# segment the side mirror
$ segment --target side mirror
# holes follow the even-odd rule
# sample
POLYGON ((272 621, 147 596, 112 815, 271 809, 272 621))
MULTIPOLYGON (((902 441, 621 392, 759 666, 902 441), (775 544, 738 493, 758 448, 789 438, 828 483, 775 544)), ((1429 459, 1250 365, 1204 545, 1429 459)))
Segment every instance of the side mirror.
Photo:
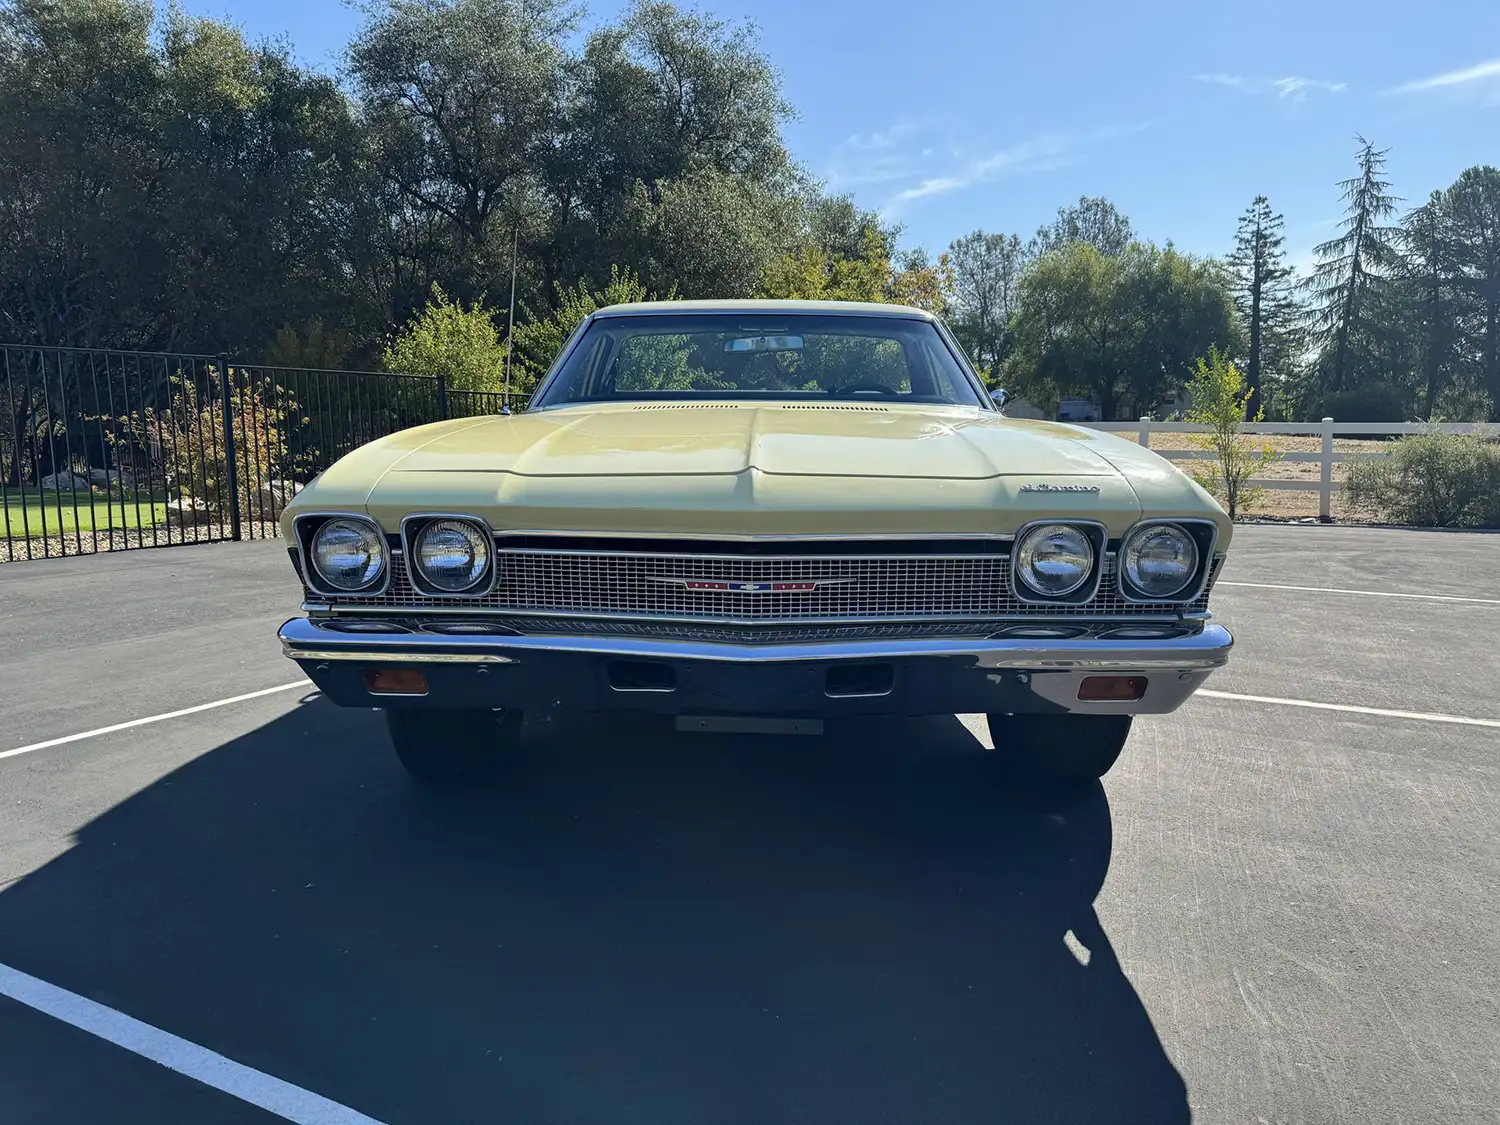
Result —
POLYGON ((1003 389, 997 388, 990 392, 990 397, 997 410, 1002 410, 1009 399, 1009 393, 1003 389))

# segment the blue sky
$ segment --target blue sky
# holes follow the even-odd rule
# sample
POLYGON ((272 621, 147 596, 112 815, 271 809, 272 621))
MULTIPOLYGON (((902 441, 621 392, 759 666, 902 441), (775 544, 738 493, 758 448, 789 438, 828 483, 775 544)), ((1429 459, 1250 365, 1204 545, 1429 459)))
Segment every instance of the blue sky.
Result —
MULTIPOLYGON (((975 227, 1027 234, 1080 194, 1105 194, 1127 213, 1144 236, 1202 254, 1228 251, 1240 211, 1260 192, 1286 215, 1289 252, 1301 264, 1341 214, 1335 181, 1352 173, 1356 131, 1388 149, 1394 190, 1415 205, 1473 163, 1500 163, 1500 3, 1491 0, 1246 0, 1068 0, 1006 5, 960 0, 711 0, 701 6, 727 19, 753 19, 800 115, 784 132, 798 161, 830 184, 905 225, 905 242, 938 250, 975 227)), ((188 11, 233 19, 252 36, 287 35, 302 61, 333 71, 361 16, 337 0, 183 0, 188 11)), ((586 24, 612 17, 621 4, 593 3, 586 24)))

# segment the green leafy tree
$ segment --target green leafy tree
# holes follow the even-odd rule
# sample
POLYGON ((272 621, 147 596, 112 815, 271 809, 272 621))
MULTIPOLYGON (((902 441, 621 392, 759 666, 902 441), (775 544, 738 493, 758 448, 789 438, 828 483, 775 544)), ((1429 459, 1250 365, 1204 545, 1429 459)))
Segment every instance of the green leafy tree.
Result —
POLYGON ((1030 253, 1034 257, 1064 249, 1072 242, 1088 243, 1105 256, 1119 256, 1135 240, 1135 234, 1129 219, 1104 197, 1081 196, 1076 204, 1059 208, 1056 219, 1039 228, 1029 247, 1030 253))
POLYGON ((1060 251, 1042 256, 1024 276, 1012 322, 1015 346, 1006 364, 1008 384, 1037 403, 1074 395, 1093 398, 1106 419, 1118 418, 1127 403, 1136 416, 1156 410, 1157 404, 1183 387, 1193 359, 1215 346, 1229 352, 1239 341, 1226 276, 1218 264, 1135 242, 1117 256, 1106 256, 1089 242, 1072 242, 1060 251))
POLYGON ((1283 216, 1273 212, 1266 196, 1257 196, 1241 217, 1234 251, 1229 260, 1235 301, 1247 334, 1246 373, 1250 393, 1246 409, 1259 412, 1269 397, 1263 389, 1263 383, 1281 364, 1289 362, 1297 350, 1295 340, 1297 311, 1291 289, 1292 269, 1285 264, 1283 216))
POLYGON ((337 369, 343 366, 353 347, 353 339, 349 333, 326 327, 321 318, 314 318, 300 331, 290 325, 283 326, 277 333, 267 352, 267 361, 273 365, 292 368, 325 369, 337 369))
POLYGON ((754 294, 763 272, 799 219, 798 201, 747 178, 707 167, 651 188, 639 180, 629 195, 621 201, 619 222, 611 233, 610 243, 620 258, 631 261, 647 288, 676 289, 685 298, 747 297, 754 294))
POLYGON ((169 10, 160 16, 143 0, 15 0, 0 11, 0 337, 57 344, 211 351, 263 347, 280 325, 323 314, 345 320, 335 227, 329 219, 352 125, 348 106, 332 80, 303 71, 276 45, 249 46, 234 27, 169 10))
POLYGON ((1028 261, 1027 252, 1018 235, 989 234, 979 229, 950 243, 947 256, 951 275, 952 307, 951 328, 970 358, 982 369, 996 370, 1004 361, 1011 347, 1010 321, 1016 307, 1021 278, 1028 261))
POLYGON ((887 302, 921 308, 936 315, 946 315, 950 310, 949 297, 952 290, 952 268, 950 259, 944 253, 934 264, 924 249, 919 247, 899 254, 884 298, 887 302))
POLYGON ((1315 379, 1321 392, 1343 392, 1384 378, 1381 361, 1382 347, 1388 340, 1388 282, 1397 259, 1396 229, 1388 223, 1399 201, 1392 193, 1384 172, 1387 153, 1359 136, 1358 175, 1340 183, 1347 211, 1338 236, 1314 247, 1318 264, 1305 285, 1312 304, 1310 316, 1311 343, 1319 352, 1315 379))
POLYGON ((540 265, 539 301, 550 302, 558 284, 570 278, 602 276, 612 262, 632 261, 650 286, 702 296, 748 295, 768 259, 788 241, 781 233, 796 229, 795 204, 803 186, 780 137, 780 125, 792 112, 781 93, 779 76, 760 49, 753 24, 733 24, 659 0, 636 0, 619 21, 590 33, 580 55, 567 64, 568 90, 550 158, 538 169, 547 244, 533 248, 540 265))
POLYGON ((428 274, 464 300, 493 299, 496 278, 508 278, 512 238, 535 172, 554 152, 565 87, 565 36, 573 30, 575 13, 560 0, 390 0, 372 9, 371 19, 348 49, 349 73, 366 117, 370 155, 391 191, 396 220, 411 223, 428 274))
POLYGON ((1209 427, 1208 434, 1193 435, 1191 440, 1215 454, 1215 463, 1210 467, 1192 467, 1191 476, 1220 501, 1231 518, 1235 518, 1247 507, 1255 503, 1263 491, 1249 487, 1247 482, 1266 466, 1281 458, 1267 443, 1257 450, 1246 444, 1239 432, 1242 421, 1261 422, 1265 412, 1251 405, 1252 391, 1236 366, 1214 347, 1206 358, 1197 358, 1194 377, 1187 387, 1192 402, 1187 414, 1188 421, 1209 427))
MULTIPOLYGON (((512 377, 510 391, 529 393, 577 327, 593 312, 605 307, 657 299, 630 270, 615 266, 611 268, 609 282, 601 289, 594 289, 582 278, 571 287, 557 286, 555 308, 550 314, 534 318, 528 316, 525 322, 517 325, 513 332, 512 377)), ((663 299, 677 300, 676 292, 669 290, 663 299)))
POLYGON ((879 302, 888 299, 895 274, 888 253, 886 240, 876 230, 866 230, 859 256, 843 257, 810 240, 771 261, 763 275, 759 289, 760 296, 779 299, 832 300, 879 302))
POLYGON ((382 355, 385 370, 415 375, 445 377, 450 390, 496 392, 502 389, 505 355, 502 338, 495 326, 492 311, 478 303, 466 308, 462 303, 449 298, 435 283, 428 304, 387 345, 382 355))
POLYGON ((896 231, 883 227, 872 215, 861 216, 855 230, 813 222, 799 244, 773 258, 763 270, 757 295, 777 299, 830 300, 908 304, 940 315, 946 309, 951 267, 946 255, 934 264, 922 250, 892 255, 896 231), (848 253, 851 243, 858 246, 857 253, 848 253))

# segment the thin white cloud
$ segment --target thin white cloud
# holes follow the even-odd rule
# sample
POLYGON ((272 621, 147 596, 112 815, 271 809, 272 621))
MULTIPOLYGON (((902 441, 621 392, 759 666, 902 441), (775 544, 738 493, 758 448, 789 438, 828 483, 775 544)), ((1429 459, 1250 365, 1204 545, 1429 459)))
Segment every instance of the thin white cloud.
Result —
POLYGON ((1001 150, 978 162, 973 170, 979 179, 1007 171, 1032 171, 1047 170, 1058 165, 1058 161, 1066 158, 1076 142, 1061 134, 1054 134, 1028 140, 1010 148, 1001 150))
POLYGON ((968 181, 957 177, 936 177, 924 180, 913 187, 898 192, 894 199, 904 202, 948 192, 965 186, 968 181))
POLYGON ((1147 122, 1083 133, 1055 132, 1040 134, 1004 148, 987 152, 977 151, 959 140, 953 127, 937 120, 900 119, 881 129, 851 134, 834 147, 821 172, 825 184, 831 191, 880 191, 885 197, 877 209, 889 220, 917 201, 952 193, 1003 176, 1044 172, 1081 161, 1088 146, 1151 127, 1147 122))
POLYGON ((1500 57, 1470 67, 1441 73, 1402 84, 1394 88, 1395 93, 1409 93, 1464 86, 1500 79, 1500 57))
POLYGON ((1191 76, 1192 80, 1205 83, 1220 85, 1241 90, 1245 88, 1247 81, 1243 76, 1220 73, 1200 74, 1191 76))
POLYGON ((1302 102, 1312 93, 1341 93, 1347 90, 1347 83, 1300 76, 1290 76, 1278 78, 1255 77, 1222 73, 1190 75, 1191 80, 1207 84, 1223 86, 1245 94, 1271 96, 1280 100, 1302 102))
POLYGON ((1310 90, 1331 93, 1340 93, 1347 89, 1347 83, 1293 76, 1274 80, 1272 84, 1281 99, 1304 100, 1310 90))
POLYGON ((1004 176, 1045 172, 1076 163, 1083 159, 1083 149, 1113 137, 1141 131, 1146 124, 1102 129, 1083 135, 1063 133, 1043 134, 981 157, 970 158, 940 175, 925 176, 913 185, 897 191, 880 208, 881 215, 888 220, 897 217, 906 206, 916 200, 957 191, 1004 176))
POLYGON ((851 134, 838 144, 827 158, 823 175, 829 189, 839 191, 909 180, 936 172, 932 166, 939 152, 948 147, 944 140, 947 132, 934 122, 900 119, 885 128, 866 133, 851 134))

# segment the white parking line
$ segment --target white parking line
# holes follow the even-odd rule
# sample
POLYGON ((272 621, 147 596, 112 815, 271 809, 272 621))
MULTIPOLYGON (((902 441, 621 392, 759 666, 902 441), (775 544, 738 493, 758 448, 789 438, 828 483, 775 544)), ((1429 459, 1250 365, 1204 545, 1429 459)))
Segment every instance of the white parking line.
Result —
POLYGON ((1500 606, 1500 599, 1492 599, 1433 594, 1411 593, 1316 587, 1221 580, 1215 583, 1214 588, 1235 587, 1332 594, 1423 600, 1500 606))
POLYGON ((1474 718, 1436 713, 1416 712, 1255 695, 1225 692, 1201 688, 1195 695, 1210 698, 1358 714, 1500 729, 1500 720, 1474 718))
POLYGON ((44 741, 0 752, 0 759, 9 758, 52 747, 201 712, 273 694, 311 685, 311 680, 301 679, 294 682, 170 712, 128 721, 75 734, 44 741))
POLYGON ((300 1125, 381 1125, 377 1120, 341 1104, 234 1061, 222 1055, 98 1003, 0 963, 0 994, 231 1096, 300 1125))

